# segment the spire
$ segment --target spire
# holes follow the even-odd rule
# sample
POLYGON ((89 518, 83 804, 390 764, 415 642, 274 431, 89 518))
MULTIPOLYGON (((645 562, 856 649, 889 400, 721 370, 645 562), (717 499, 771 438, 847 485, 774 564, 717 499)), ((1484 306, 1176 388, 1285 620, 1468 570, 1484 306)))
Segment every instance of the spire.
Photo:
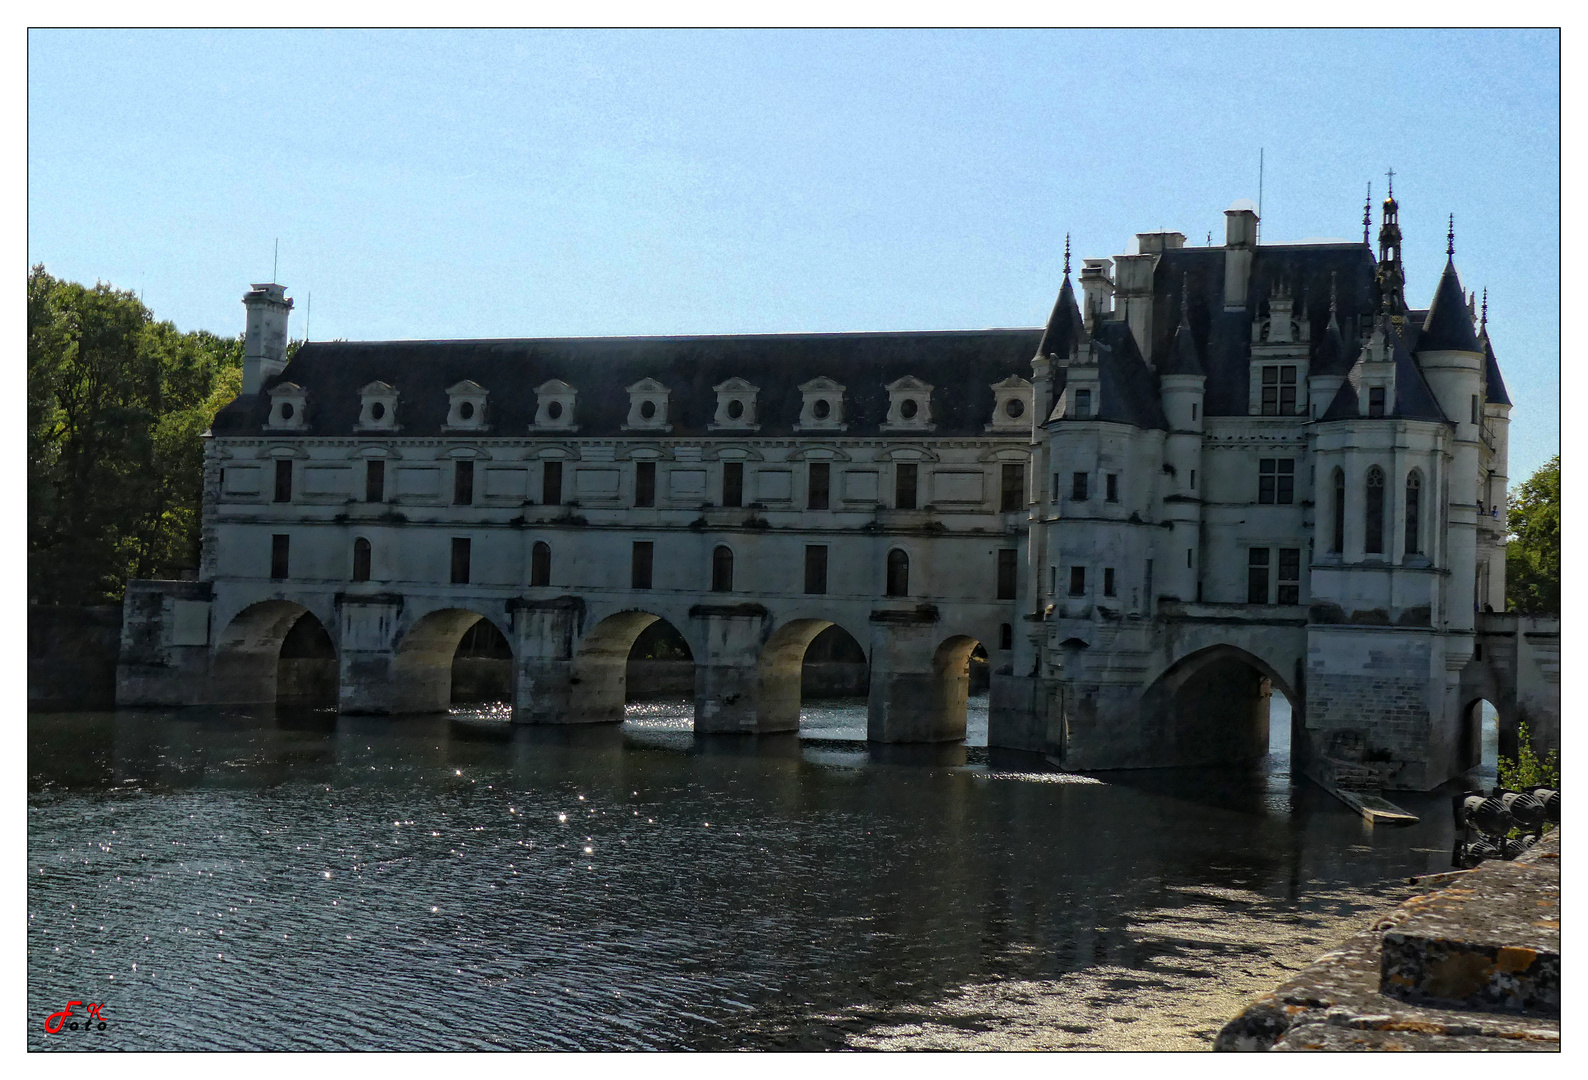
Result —
POLYGON ((1482 348, 1475 335, 1464 290, 1453 262, 1449 262, 1444 270, 1417 343, 1417 352, 1422 353, 1436 351, 1460 351, 1482 353, 1482 348))
POLYGON ((1453 214, 1452 212, 1449 217, 1449 226, 1447 234, 1447 256, 1448 260, 1453 262, 1454 246, 1454 237, 1453 214))
POLYGON ((1063 271, 1066 281, 1070 277, 1071 271, 1071 236, 1067 231, 1065 246, 1063 271))
POLYGON ((1037 351, 1039 357, 1056 356, 1061 359, 1074 359, 1083 331, 1083 320, 1067 269, 1064 280, 1037 351))
POLYGON ((1389 170, 1390 192, 1382 204, 1382 222, 1379 234, 1379 263, 1376 274, 1380 295, 1380 313, 1389 317, 1399 325, 1404 322, 1406 309, 1404 297, 1404 273, 1401 263, 1402 236, 1398 223, 1398 204, 1393 195, 1393 169, 1389 170))
POLYGON ((1481 335, 1486 338, 1487 336, 1487 287, 1483 288, 1482 300, 1480 330, 1481 335))
POLYGON ((1370 245, 1371 207, 1371 182, 1369 181, 1367 185, 1367 193, 1364 205, 1363 226, 1363 236, 1365 245, 1370 245))

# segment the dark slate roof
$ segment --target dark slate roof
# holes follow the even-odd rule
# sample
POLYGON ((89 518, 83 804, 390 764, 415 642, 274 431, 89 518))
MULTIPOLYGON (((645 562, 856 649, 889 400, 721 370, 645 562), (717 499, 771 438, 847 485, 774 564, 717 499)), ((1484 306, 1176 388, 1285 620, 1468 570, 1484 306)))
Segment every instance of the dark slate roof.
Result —
POLYGON ((1502 404, 1508 406, 1512 405, 1495 356, 1490 338, 1485 330, 1481 340, 1485 357, 1485 399, 1487 403, 1502 404))
POLYGON ((1038 348, 1038 355, 1055 355, 1062 359, 1072 358, 1075 354, 1075 348, 1084 333, 1083 319, 1074 292, 1070 277, 1067 273, 1038 348))
POLYGON ((1418 352, 1446 350, 1476 352, 1482 351, 1473 326, 1465 294, 1452 261, 1447 262, 1432 304, 1422 325, 1422 334, 1414 346, 1418 352))
MULTIPOLYGON (((537 407, 534 388, 555 377, 575 386, 577 435, 619 435, 630 410, 625 387, 651 376, 672 389, 669 412, 673 436, 705 436, 717 409, 713 386, 737 375, 758 386, 758 437, 791 435, 803 401, 797 385, 823 375, 844 384, 847 431, 876 431, 889 410, 885 384, 910 374, 933 385, 932 408, 936 436, 982 435, 995 405, 991 385, 1015 374, 1027 379, 1041 331, 1032 328, 933 332, 366 342, 315 342, 304 345, 284 371, 264 385, 291 381, 307 390, 309 435, 351 435, 360 413, 359 388, 378 379, 393 385, 400 394, 398 414, 402 436, 439 436, 449 408, 445 388, 468 378, 490 391, 487 416, 491 435, 524 436, 537 407)), ((212 427, 215 434, 260 434, 269 412, 267 394, 237 399, 219 412, 212 427)))
POLYGON ((1169 353, 1158 367, 1162 375, 1182 375, 1205 376, 1206 372, 1201 360, 1195 340, 1195 336, 1188 319, 1182 316, 1180 325, 1176 332, 1169 353))
POLYGON ((1169 425, 1163 410, 1156 377, 1143 358, 1127 322, 1102 322, 1094 336, 1098 347, 1099 399, 1093 419, 1121 422, 1144 428, 1168 429, 1169 425))
POLYGON ((1359 341, 1354 348, 1348 348, 1340 332, 1337 319, 1332 314, 1310 359, 1309 374, 1322 375, 1344 375, 1349 371, 1360 349, 1359 341))
POLYGON ((1373 254, 1367 245, 1355 242, 1260 246, 1254 252, 1245 307, 1231 312, 1223 310, 1224 247, 1188 247, 1162 252, 1154 274, 1154 357, 1169 356, 1181 321, 1178 297, 1184 280, 1188 302, 1188 317, 1206 376, 1204 408, 1207 415, 1246 415, 1249 399, 1251 329, 1276 282, 1288 288, 1314 328, 1315 349, 1321 347, 1326 335, 1316 332, 1328 323, 1331 273, 1336 285, 1339 328, 1344 355, 1337 363, 1337 373, 1344 373, 1357 351, 1364 319, 1370 319, 1379 304, 1373 254))
MULTIPOLYGON (((1395 397, 1386 411, 1385 419, 1405 419, 1449 422, 1401 335, 1390 330, 1389 335, 1395 367, 1395 397)), ((1320 419, 1324 421, 1365 418, 1360 415, 1360 400, 1354 385, 1359 380, 1349 377, 1342 385, 1320 419)), ((1360 356, 1352 368, 1353 375, 1362 363, 1360 356)))

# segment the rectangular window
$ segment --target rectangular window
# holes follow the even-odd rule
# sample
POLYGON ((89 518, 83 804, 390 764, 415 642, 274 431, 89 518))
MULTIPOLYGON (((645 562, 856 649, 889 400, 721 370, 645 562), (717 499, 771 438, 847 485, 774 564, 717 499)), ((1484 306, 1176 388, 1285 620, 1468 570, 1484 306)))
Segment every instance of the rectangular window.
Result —
POLYGON ((1297 388, 1297 370, 1295 366, 1263 366, 1262 371, 1261 394, 1261 415, 1293 415, 1296 410, 1297 388))
POLYGON ((1111 474, 1106 474, 1106 493, 1105 497, 1107 502, 1114 503, 1119 503, 1118 482, 1118 474, 1111 474))
POLYGON ((543 469, 542 505, 560 505, 562 501, 562 481, 563 467, 561 461, 545 461, 543 469))
POLYGON ((1260 459, 1259 492, 1258 503, 1263 504, 1292 504, 1294 500, 1294 459, 1260 459))
POLYGON ((1006 651, 1012 650, 1013 644, 1013 631, 1012 624, 1004 623, 1000 624, 999 639, 999 650, 1006 651))
POLYGON ((635 498, 634 506, 639 507, 655 507, 656 473, 656 463, 652 461, 641 461, 636 463, 635 498))
POLYGON ((804 593, 809 594, 825 594, 827 590, 827 546, 811 545, 805 547, 805 570, 804 593))
POLYGON ((470 580, 470 563, 471 541, 467 538, 453 538, 451 542, 451 584, 468 584, 470 580))
POLYGON ((1002 600, 1015 599, 1017 594, 1018 549, 999 549, 997 553, 997 599, 1002 600))
POLYGON ((1074 418, 1079 419, 1085 419, 1091 417, 1091 391, 1087 389, 1079 389, 1075 392, 1074 411, 1074 418))
POLYGON ((1104 569, 1103 582, 1103 592, 1105 596, 1112 597, 1116 595, 1115 582, 1115 569, 1110 567, 1104 569))
POLYGON ((1252 604, 1267 604, 1269 600, 1269 581, 1270 549, 1264 548, 1249 548, 1248 591, 1247 603, 1252 604))
POLYGON ((1052 493, 1051 498, 1054 503, 1059 503, 1061 496, 1061 475, 1055 472, 1052 477, 1052 493))
POLYGON ((1001 472, 1000 512, 1011 512, 1023 510, 1026 506, 1025 464, 1002 464, 1001 472))
POLYGON ((650 589, 652 585, 653 541, 635 541, 632 545, 631 568, 631 587, 635 589, 650 589))
POLYGON ((1077 472, 1072 474, 1072 488, 1071 497, 1072 501, 1086 501, 1088 497, 1088 474, 1084 472, 1077 472))
POLYGON ((1198 418, 1198 405, 1194 403, 1191 406, 1191 418, 1194 423, 1198 418))
POLYGON ((1196 470, 1192 469, 1190 472, 1190 488, 1195 491, 1196 485, 1196 470))
POLYGON ((1280 548, 1279 553, 1277 594, 1276 601, 1279 604, 1299 604, 1300 556, 1300 548, 1280 548))
POLYGON ((530 586, 535 587, 543 587, 550 585, 550 568, 551 554, 549 545, 543 541, 534 543, 532 550, 530 586))
POLYGON ((1385 413, 1385 387, 1374 386, 1369 388, 1369 398, 1368 417, 1383 417, 1385 413))
POLYGON ((366 502, 373 503, 379 503, 383 501, 384 495, 384 476, 385 472, 383 460, 368 460, 366 464, 366 502))
POLYGON ((471 505, 473 501, 474 462, 460 460, 455 463, 454 505, 471 505))
POLYGON ((289 536, 285 534, 273 534, 272 538, 271 555, 271 578, 275 580, 283 580, 289 576, 289 536))
POLYGON ((813 462, 809 464, 808 487, 808 509, 817 510, 829 509, 829 495, 830 465, 825 462, 813 462))
POLYGON ((896 488, 895 493, 895 508, 900 509, 917 509, 918 465, 911 463, 898 463, 895 467, 896 488))
POLYGON ((1086 592, 1086 568, 1082 566, 1072 566, 1070 570, 1069 595, 1074 596, 1084 596, 1086 592))
POLYGON ((1471 418, 1471 423, 1476 424, 1479 422, 1479 399, 1478 395, 1472 395, 1470 400, 1471 418))
POLYGON ((743 503, 743 489, 744 467, 743 462, 725 462, 724 467, 723 480, 722 503, 723 507, 741 507, 743 503))
POLYGON ((275 465, 275 478, 274 501, 279 503, 290 502, 292 498, 292 482, 293 464, 291 460, 276 460, 275 465))

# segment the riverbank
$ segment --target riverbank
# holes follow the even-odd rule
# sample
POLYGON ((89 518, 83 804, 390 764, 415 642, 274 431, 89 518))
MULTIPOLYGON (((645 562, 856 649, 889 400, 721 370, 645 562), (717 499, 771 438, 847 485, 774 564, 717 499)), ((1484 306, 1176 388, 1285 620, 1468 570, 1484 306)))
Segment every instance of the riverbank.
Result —
POLYGON ((1560 829, 1556 829, 1514 862, 1486 862, 1470 872, 1440 877, 1431 891, 1420 891, 1275 990, 1256 1000, 1223 1028, 1215 1043, 1215 1050, 1397 1050, 1452 1051, 1503 1050, 1559 1051, 1560 1047, 1560 829))

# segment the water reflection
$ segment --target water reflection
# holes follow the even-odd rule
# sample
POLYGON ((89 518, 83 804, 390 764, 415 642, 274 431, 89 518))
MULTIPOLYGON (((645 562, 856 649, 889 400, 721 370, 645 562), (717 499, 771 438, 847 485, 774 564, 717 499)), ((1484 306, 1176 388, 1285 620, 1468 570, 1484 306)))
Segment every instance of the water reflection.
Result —
MULTIPOLYGON (((821 706, 795 736, 694 738, 685 703, 634 706, 625 725, 522 727, 486 711, 388 720, 235 708, 29 717, 29 1010, 41 1017, 69 999, 104 1001, 114 1023, 96 1046, 128 1048, 705 1048, 952 1045, 1201 1045, 1232 1009, 1347 933, 1398 892, 1392 881, 1447 864, 1451 830, 1439 796, 1401 800, 1425 819, 1410 829, 1374 832, 1319 791, 1289 784, 1274 755, 1267 771, 1064 776, 1038 757, 988 751, 983 698, 978 737, 950 747, 877 749, 864 743, 864 705, 821 706), (1138 1016, 1155 995, 1174 1004, 1138 1016)), ((58 1045, 30 1020, 30 1046, 58 1045)))

